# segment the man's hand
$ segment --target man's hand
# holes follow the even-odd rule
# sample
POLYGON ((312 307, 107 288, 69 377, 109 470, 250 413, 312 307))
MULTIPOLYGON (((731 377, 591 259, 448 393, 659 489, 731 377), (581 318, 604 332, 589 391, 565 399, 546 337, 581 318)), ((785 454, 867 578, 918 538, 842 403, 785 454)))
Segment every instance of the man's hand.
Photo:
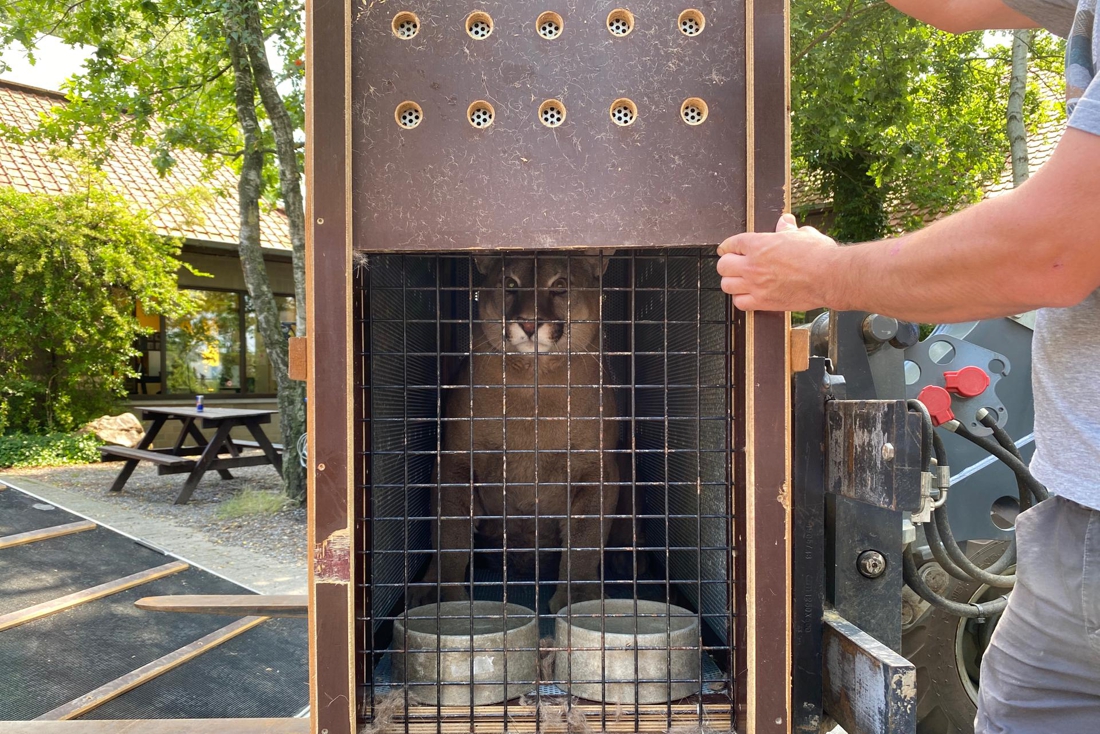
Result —
POLYGON ((794 311, 810 310, 826 305, 826 289, 829 284, 828 263, 838 249, 835 241, 811 227, 799 228, 792 214, 784 214, 777 224, 775 233, 745 233, 728 238, 718 248, 719 260, 716 268, 722 277, 721 286, 723 291, 733 296, 735 306, 741 310, 794 311))

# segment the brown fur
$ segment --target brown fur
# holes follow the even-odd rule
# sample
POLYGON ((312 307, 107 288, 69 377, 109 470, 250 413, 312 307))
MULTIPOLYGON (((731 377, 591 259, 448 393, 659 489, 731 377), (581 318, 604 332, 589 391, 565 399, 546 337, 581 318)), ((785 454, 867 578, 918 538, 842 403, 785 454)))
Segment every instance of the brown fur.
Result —
MULTIPOLYGON (((478 321, 473 328, 473 352, 447 391, 443 448, 438 467, 442 501, 438 509, 443 517, 466 518, 473 514, 476 532, 511 550, 533 549, 508 556, 509 568, 533 569, 535 548, 604 548, 612 522, 605 518, 601 532, 600 514, 613 515, 618 501, 619 462, 612 450, 618 447, 618 421, 612 388, 600 388, 603 366, 599 357, 600 258, 539 257, 532 257, 514 256, 507 258, 478 258, 478 268, 486 276, 478 294, 478 321), (535 545, 536 468, 538 491, 538 537, 535 545), (571 513, 568 534, 565 519, 543 517, 564 514, 571 513), (470 473, 477 485, 470 507, 470 473), (500 519, 481 519, 507 514, 507 528, 500 519), (536 430, 539 454, 535 458, 536 430)), ((469 560, 471 528, 468 519, 443 519, 432 531, 437 554, 423 578, 444 583, 443 600, 465 599, 463 581, 469 560)), ((549 604, 554 613, 566 604, 567 580, 598 580, 601 552, 570 550, 561 560, 558 587, 549 604)), ((572 585, 570 596, 574 602, 599 596, 597 585, 572 585)))

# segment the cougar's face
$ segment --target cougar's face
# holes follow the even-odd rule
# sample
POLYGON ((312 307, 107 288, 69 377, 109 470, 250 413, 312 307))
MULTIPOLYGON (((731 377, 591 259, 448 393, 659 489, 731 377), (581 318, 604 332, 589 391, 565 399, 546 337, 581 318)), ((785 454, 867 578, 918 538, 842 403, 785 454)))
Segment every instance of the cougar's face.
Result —
POLYGON ((590 350, 598 337, 601 299, 599 290, 601 266, 606 270, 607 258, 579 256, 573 258, 517 255, 504 258, 478 258, 478 268, 486 275, 478 296, 482 332, 495 349, 510 352, 541 353, 590 350))

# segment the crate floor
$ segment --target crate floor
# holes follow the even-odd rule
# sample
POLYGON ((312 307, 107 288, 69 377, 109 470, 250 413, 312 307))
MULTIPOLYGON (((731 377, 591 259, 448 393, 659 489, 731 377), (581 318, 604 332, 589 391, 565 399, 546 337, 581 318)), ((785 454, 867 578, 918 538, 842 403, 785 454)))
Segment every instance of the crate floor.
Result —
MULTIPOLYGON (((133 601, 146 596, 177 594, 246 594, 247 589, 193 566, 185 571, 1 631, 0 647, 0 720, 29 720, 46 713, 235 621, 232 616, 152 612, 136 609, 133 601)), ((83 719, 287 717, 296 715, 308 704, 307 627, 305 619, 270 619, 198 657, 98 707, 83 719)), ((18 610, 175 560, 101 526, 93 530, 0 550, 0 600, 4 613, 18 610)), ((15 489, 2 491, 4 524, 9 528, 61 524, 80 519, 61 510, 47 512, 32 507, 40 501, 15 489), (50 515, 51 522, 42 524, 40 515, 50 515)))

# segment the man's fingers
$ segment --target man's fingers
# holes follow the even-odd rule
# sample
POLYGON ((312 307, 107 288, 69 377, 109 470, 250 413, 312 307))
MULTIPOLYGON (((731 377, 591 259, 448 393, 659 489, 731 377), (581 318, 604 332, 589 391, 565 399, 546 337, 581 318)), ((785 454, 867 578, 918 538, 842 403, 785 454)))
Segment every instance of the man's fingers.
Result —
POLYGON ((749 292, 749 286, 746 280, 740 277, 723 277, 721 280, 721 290, 730 295, 737 296, 749 292))
POLYGON ((778 221, 775 230, 777 232, 781 232, 789 230, 797 230, 798 228, 797 222, 792 213, 784 213, 778 221))
POLYGON ((753 311, 758 310, 758 305, 755 297, 745 294, 740 295, 734 295, 733 300, 734 306, 738 309, 744 311, 753 311))
POLYGON ((741 276, 744 265, 745 256, 739 254, 727 253, 720 258, 716 265, 719 275, 724 276, 741 276))
POLYGON ((739 248, 739 238, 744 235, 734 235, 723 241, 719 246, 716 253, 721 256, 731 253, 738 254, 742 254, 739 248))

